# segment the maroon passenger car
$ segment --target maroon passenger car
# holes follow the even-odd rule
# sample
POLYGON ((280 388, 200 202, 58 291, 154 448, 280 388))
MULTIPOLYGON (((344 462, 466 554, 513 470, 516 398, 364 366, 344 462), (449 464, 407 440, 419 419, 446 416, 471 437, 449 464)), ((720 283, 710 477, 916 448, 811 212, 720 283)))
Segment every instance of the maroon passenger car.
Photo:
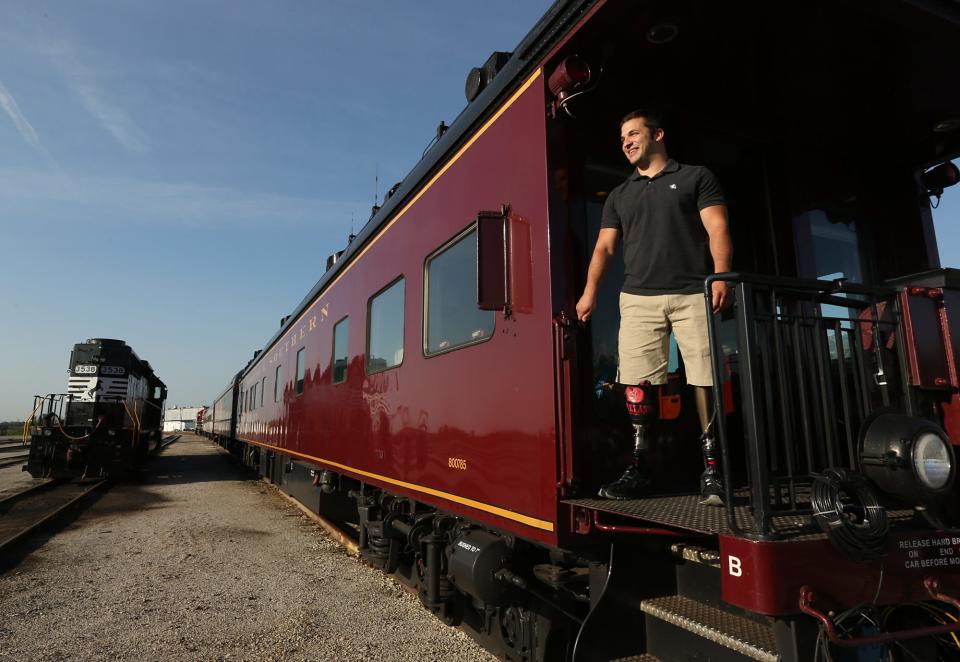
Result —
POLYGON ((960 605, 960 536, 946 532, 957 525, 953 446, 960 438, 948 415, 959 386, 960 279, 939 265, 929 200, 958 178, 948 158, 960 154, 960 93, 952 64, 960 54, 960 15, 946 4, 928 1, 860 3, 650 3, 568 0, 557 3, 512 53, 496 53, 467 78, 468 107, 382 206, 212 408, 213 435, 304 504, 354 531, 364 557, 417 587, 425 605, 450 623, 463 623, 487 646, 512 660, 603 659, 643 653, 663 659, 806 659, 835 650, 949 659, 960 650, 949 611, 960 605), (720 276, 737 288, 734 313, 710 323, 727 504, 724 510, 697 506, 697 424, 679 360, 673 360, 651 455, 661 469, 649 499, 610 502, 592 497, 629 454, 631 433, 615 376, 618 274, 608 274, 590 327, 572 323, 606 193, 629 173, 616 141, 619 116, 645 104, 667 109, 669 151, 680 161, 707 165, 719 176, 729 202, 737 272, 720 276))

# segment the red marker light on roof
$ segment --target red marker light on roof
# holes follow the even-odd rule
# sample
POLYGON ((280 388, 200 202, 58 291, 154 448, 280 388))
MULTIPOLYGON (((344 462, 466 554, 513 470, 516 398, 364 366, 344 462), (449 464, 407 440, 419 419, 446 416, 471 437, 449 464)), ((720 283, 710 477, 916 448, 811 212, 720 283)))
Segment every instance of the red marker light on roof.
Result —
POLYGON ((573 91, 589 83, 591 76, 591 71, 588 64, 583 59, 576 55, 571 55, 563 60, 557 67, 548 79, 548 88, 557 98, 560 102, 573 91))

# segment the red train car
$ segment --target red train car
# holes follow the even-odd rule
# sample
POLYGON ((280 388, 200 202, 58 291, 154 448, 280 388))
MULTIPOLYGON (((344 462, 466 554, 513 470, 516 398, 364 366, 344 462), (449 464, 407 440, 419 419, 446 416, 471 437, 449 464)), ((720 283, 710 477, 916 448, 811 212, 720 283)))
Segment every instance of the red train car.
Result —
POLYGON ((559 0, 512 53, 496 53, 467 77, 467 109, 374 214, 303 301, 213 405, 213 434, 250 464, 313 509, 354 531, 364 557, 418 588, 424 605, 450 623, 463 623, 484 644, 510 660, 605 659, 644 654, 650 659, 804 659, 868 655, 953 660, 960 579, 953 444, 960 440, 944 412, 958 388, 960 282, 953 271, 940 269, 929 202, 957 179, 948 158, 960 154, 960 93, 952 64, 960 53, 960 15, 945 3, 929 1, 803 4, 597 1, 559 0), (617 143, 618 118, 644 104, 667 108, 670 153, 680 161, 708 165, 724 186, 732 221, 736 272, 716 276, 736 286, 737 306, 728 319, 710 319, 727 507, 720 509, 697 505, 698 431, 679 361, 673 361, 651 456, 660 469, 649 498, 615 502, 593 497, 629 453, 631 431, 614 378, 619 274, 607 275, 597 314, 587 327, 573 322, 605 195, 629 173, 617 143))

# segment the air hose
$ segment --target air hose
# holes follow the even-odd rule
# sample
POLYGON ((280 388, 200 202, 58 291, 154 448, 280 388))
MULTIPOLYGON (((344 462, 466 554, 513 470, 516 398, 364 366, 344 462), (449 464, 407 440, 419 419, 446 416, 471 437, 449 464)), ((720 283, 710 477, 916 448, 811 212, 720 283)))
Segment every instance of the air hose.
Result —
POLYGON ((813 518, 834 546, 852 560, 865 562, 879 559, 886 555, 889 526, 886 510, 882 506, 862 475, 844 469, 828 468, 814 479, 811 490, 811 503, 813 510, 813 518))

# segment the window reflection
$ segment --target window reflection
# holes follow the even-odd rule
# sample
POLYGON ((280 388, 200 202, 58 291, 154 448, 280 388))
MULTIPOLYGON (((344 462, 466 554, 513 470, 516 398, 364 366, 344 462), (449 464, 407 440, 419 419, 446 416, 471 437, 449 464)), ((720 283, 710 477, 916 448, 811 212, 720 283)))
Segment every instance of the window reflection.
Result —
POLYGON ((344 318, 337 323, 334 328, 333 365, 333 371, 332 380, 334 384, 344 382, 347 377, 348 355, 348 318, 344 318))
POLYGON ((446 351, 464 345, 481 341, 491 336, 494 328, 495 315, 493 311, 480 310, 477 306, 476 230, 472 230, 429 260, 427 264, 427 303, 426 354, 446 351))
POLYGON ((369 325, 367 357, 367 372, 372 373, 395 367, 403 361, 404 278, 402 278, 370 300, 369 325))
POLYGON ((305 363, 305 348, 301 348, 297 353, 296 374, 296 380, 295 389, 297 394, 303 393, 304 389, 305 363))
POLYGON ((827 211, 820 209, 813 209, 797 216, 794 222, 797 233, 801 275, 821 279, 845 278, 854 282, 865 282, 861 258, 861 242, 856 222, 848 217, 839 216, 835 214, 828 215, 827 211))

